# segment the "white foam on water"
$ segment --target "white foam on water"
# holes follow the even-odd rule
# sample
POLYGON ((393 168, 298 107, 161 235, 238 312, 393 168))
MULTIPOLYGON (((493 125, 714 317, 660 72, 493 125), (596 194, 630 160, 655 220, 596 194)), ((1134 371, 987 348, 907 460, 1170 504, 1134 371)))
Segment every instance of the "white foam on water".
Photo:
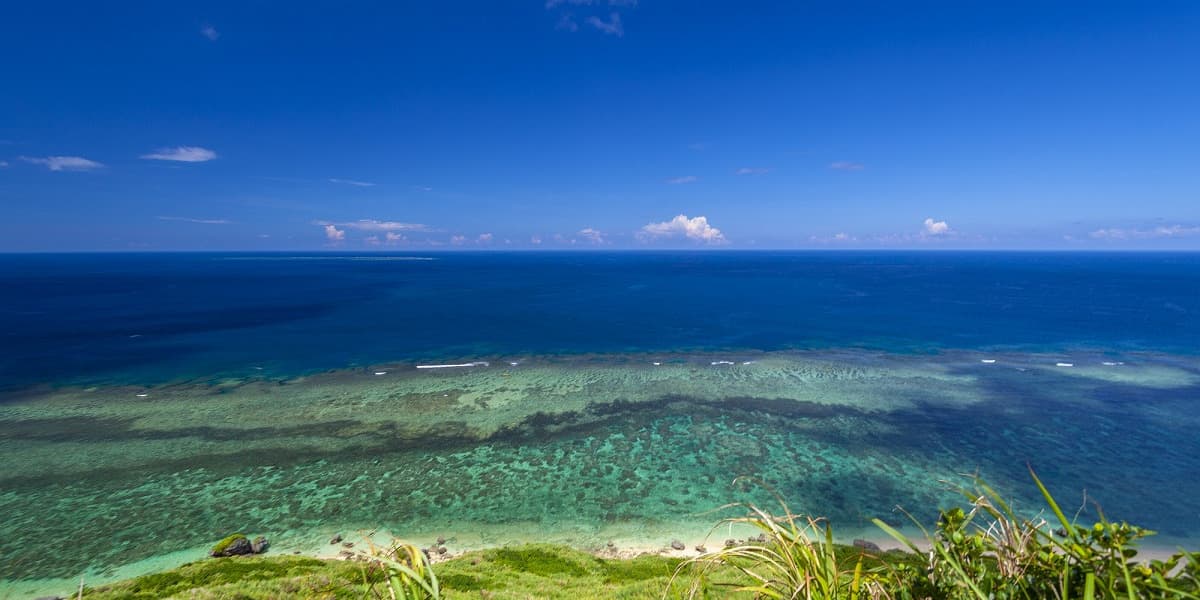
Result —
POLYGON ((731 361, 724 360, 720 360, 718 361, 713 361, 710 363, 712 366, 723 365, 733 365, 737 364, 731 361))
POLYGON ((148 397, 148 394, 146 393, 140 393, 135 395, 137 396, 135 397, 148 397))
POLYGON ((474 361, 476 362, 453 364, 418 365, 417 364, 416 369, 433 369, 456 368, 461 368, 483 366, 491 366, 487 361, 474 361))
POLYGON ((388 373, 385 371, 377 371, 373 373, 375 374, 373 375, 380 376, 385 375, 388 373))
POLYGON ((1057 362, 1056 365, 1058 367, 1073 367, 1074 365, 1073 363, 1061 362, 1057 362))
POLYGON ((655 366, 661 366, 662 363, 660 362, 652 362, 651 364, 655 366))
POLYGON ((987 364, 992 364, 996 363, 996 359, 981 359, 980 363, 987 364))

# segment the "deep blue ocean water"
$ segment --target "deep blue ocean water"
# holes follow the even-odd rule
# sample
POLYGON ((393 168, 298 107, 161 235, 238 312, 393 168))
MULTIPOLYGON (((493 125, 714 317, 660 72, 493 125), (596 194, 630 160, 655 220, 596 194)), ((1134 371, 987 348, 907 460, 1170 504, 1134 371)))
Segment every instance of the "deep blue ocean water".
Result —
MULTIPOLYGON (((1159 531, 1163 542, 1195 548, 1200 538, 1200 253, 583 252, 577 253, 0 255, 0 515, 0 596, 16 582, 63 578, 69 588, 81 572, 116 578, 116 567, 144 559, 142 570, 172 566, 235 530, 266 533, 285 548, 324 548, 332 532, 367 527, 426 537, 493 527, 486 544, 549 534, 576 545, 601 544, 606 526, 631 527, 653 545, 683 534, 668 527, 709 527, 709 511, 738 497, 734 475, 761 477, 801 509, 825 516, 841 531, 870 526, 869 516, 900 520, 897 504, 930 525, 938 508, 959 500, 938 482, 965 472, 981 474, 1026 511, 1043 506, 1028 479, 1030 465, 1088 523, 1103 510, 1159 531), (486 368, 419 372, 411 362, 493 360, 486 368), (294 375, 335 371, 299 381, 294 375), (394 363, 381 371, 356 367, 394 363)), ((50 582, 25 588, 31 598, 64 590, 50 582)))
POLYGON ((997 348, 1036 351, 1068 347, 1194 353, 1200 345, 1200 254, 1162 253, 746 252, 448 253, 421 255, 434 260, 396 260, 417 255, 261 254, 80 254, 0 255, 0 381, 6 389, 39 382, 149 382, 245 373, 249 365, 265 366, 269 374, 281 375, 378 362, 510 354, 595 353, 713 349, 865 348, 896 352, 923 352, 962 348, 997 348))

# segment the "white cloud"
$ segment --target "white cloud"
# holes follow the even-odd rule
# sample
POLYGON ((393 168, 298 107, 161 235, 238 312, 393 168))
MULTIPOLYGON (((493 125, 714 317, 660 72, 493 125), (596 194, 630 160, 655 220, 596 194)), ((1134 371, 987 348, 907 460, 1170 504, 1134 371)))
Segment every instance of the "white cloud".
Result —
POLYGON ((595 16, 588 17, 587 22, 598 30, 606 34, 619 37, 623 36, 623 26, 621 21, 620 14, 616 12, 611 12, 608 22, 595 16))
POLYGON ((341 222, 316 221, 315 224, 324 226, 327 225, 332 225, 343 228, 374 232, 397 231, 415 231, 426 232, 431 230, 426 225, 420 224, 390 221, 382 221, 370 219, 357 220, 359 221, 341 222))
POLYGON ((671 178, 666 180, 666 183, 674 185, 691 183, 696 181, 700 178, 690 175, 686 175, 688 176, 683 176, 671 178))
POLYGON ((330 224, 324 226, 324 229, 327 240, 331 243, 336 244, 345 240, 345 231, 337 229, 335 225, 330 224))
POLYGON ((328 182, 348 185, 360 187, 372 187, 376 185, 375 183, 353 180, 333 178, 329 178, 328 182))
POLYGON ((849 161, 835 161, 829 165, 829 169, 853 171, 862 170, 866 167, 863 164, 849 161))
POLYGON ((923 223, 925 233, 929 235, 938 236, 947 234, 950 232, 950 228, 946 221, 935 221, 931 218, 926 218, 923 223))
POLYGON ((728 241, 720 230, 710 225, 705 216, 690 218, 682 214, 669 221, 644 225, 635 235, 642 241, 651 241, 657 239, 663 239, 682 238, 708 244, 722 244, 728 241))
POLYGON ((52 171, 88 171, 103 168, 104 164, 81 157, 69 156, 27 157, 22 156, 19 159, 33 164, 37 164, 45 166, 52 171))
POLYGON ((0 168, 4 168, 9 166, 9 164, 7 161, 1 160, 0 161, 0 168))
POLYGON ((1196 236, 1200 236, 1200 226, 1185 226, 1176 224, 1168 226, 1158 226, 1152 229, 1138 229, 1106 228, 1093 231, 1088 234, 1091 239, 1115 240, 1165 239, 1196 236))
POLYGON ((363 240, 366 245, 373 246, 378 246, 382 243, 377 235, 373 235, 367 237, 363 240))
POLYGON ((196 146, 180 146, 172 148, 162 148, 148 154, 141 155, 140 158, 144 159, 183 162, 205 162, 216 159, 217 155, 214 151, 204 148, 196 146))
POLYGON ((476 242, 480 244, 489 244, 493 242, 494 237, 492 233, 481 233, 477 238, 476 242))
POLYGON ((167 221, 177 221, 200 224, 231 224, 232 221, 225 219, 203 219, 169 216, 158 216, 157 219, 167 221))
POLYGON ((216 29, 210 25, 205 25, 200 29, 200 34, 211 41, 216 41, 220 37, 220 33, 216 29))
POLYGON ((402 242, 408 239, 402 234, 391 231, 387 231, 385 235, 386 242, 390 244, 394 244, 402 242))
POLYGON ((736 170, 735 173, 737 175, 762 175, 768 173, 771 169, 766 168, 742 167, 736 170))
POLYGON ((413 186, 413 189, 417 191, 428 192, 434 191, 433 190, 433 188, 428 186, 413 186))
POLYGON ((530 243, 534 245, 538 245, 542 244, 543 241, 541 237, 537 235, 533 235, 530 239, 530 243))
POLYGON ((455 235, 450 238, 450 243, 453 245, 460 245, 464 244, 466 240, 465 236, 459 235, 455 235))
POLYGON ((578 232, 578 235, 585 240, 593 244, 604 244, 606 241, 604 234, 598 230, 589 227, 583 229, 578 232))

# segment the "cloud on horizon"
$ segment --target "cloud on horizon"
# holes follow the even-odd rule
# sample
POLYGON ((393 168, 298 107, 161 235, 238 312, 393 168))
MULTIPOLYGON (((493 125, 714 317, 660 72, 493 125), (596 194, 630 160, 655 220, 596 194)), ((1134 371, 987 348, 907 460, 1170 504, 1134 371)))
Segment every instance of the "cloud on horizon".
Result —
POLYGON ((161 148, 151 153, 141 155, 140 158, 150 160, 156 160, 193 163, 210 161, 217 158, 217 154, 213 151, 202 147, 194 146, 180 146, 172 148, 161 148))
POLYGON ((1102 228, 1089 233, 1088 237, 1099 240, 1113 241, 1178 238, 1200 236, 1200 226, 1187 226, 1177 224, 1168 226, 1158 226, 1151 229, 1102 228))
POLYGON ((73 156, 61 156, 31 157, 21 156, 20 159, 28 163, 41 165, 46 167, 52 171, 89 171, 104 168, 102 163, 81 157, 73 156))
POLYGON ((951 229, 946 221, 936 221, 931 218, 926 218, 923 223, 924 233, 933 236, 938 236, 945 235, 951 232, 951 229))
POLYGON ((334 225, 330 224, 324 226, 324 230, 327 241, 331 244, 337 244, 345 240, 345 231, 337 229, 334 225))
POLYGON ((647 242, 663 239, 684 239, 696 242, 713 245, 723 244, 728 242, 720 230, 710 225, 704 215, 691 218, 681 214, 669 221, 647 224, 634 234, 640 241, 647 242))
POLYGON ((577 235, 584 240, 593 244, 599 245, 604 244, 607 242, 604 235, 601 231, 588 227, 579 231, 577 235))
POLYGON ((665 183, 673 185, 677 185, 691 183, 698 181, 700 179, 696 176, 689 175, 683 176, 666 179, 665 183))

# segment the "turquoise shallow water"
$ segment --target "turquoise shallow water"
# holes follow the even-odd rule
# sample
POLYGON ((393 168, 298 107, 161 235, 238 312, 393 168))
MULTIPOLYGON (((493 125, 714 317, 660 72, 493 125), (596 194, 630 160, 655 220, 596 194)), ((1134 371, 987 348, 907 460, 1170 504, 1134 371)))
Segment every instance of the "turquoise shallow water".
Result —
POLYGON ((704 513, 732 500, 768 496, 732 485, 735 475, 756 477, 786 496, 795 509, 825 516, 845 532, 860 532, 874 515, 899 524, 898 504, 927 522, 955 498, 938 481, 977 470, 1029 510, 1037 509, 1025 468, 1031 463, 1069 505, 1080 502, 1083 490, 1114 518, 1127 518, 1179 541, 1200 539, 1200 440, 1197 435, 1200 362, 1189 356, 1140 353, 1021 354, 968 351, 905 355, 849 350, 777 353, 483 357, 489 366, 421 371, 412 363, 380 365, 287 379, 247 378, 141 386, 30 388, 0 403, 0 449, 7 462, 0 478, 0 579, 13 590, 22 581, 115 575, 119 566, 205 545, 234 530, 267 534, 282 548, 320 548, 331 533, 383 529, 409 538, 449 535, 460 548, 542 538, 598 548, 610 538, 660 545, 673 537, 697 538, 717 518, 704 513))
POLYGON ((976 470, 1029 510, 1037 510, 1026 468, 1032 464, 1067 504, 1105 512, 1158 530, 1165 545, 1200 540, 1200 357, 1200 254, 906 253, 693 252, 388 255, 169 254, 0 255, 0 598, 66 591, 81 573, 94 582, 179 564, 235 529, 270 536, 279 551, 329 551, 328 536, 376 529, 415 539, 451 538, 456 549, 537 538, 599 548, 612 539, 625 546, 661 547, 674 537, 699 541, 718 516, 706 512, 729 501, 768 496, 731 485, 737 475, 756 477, 785 495, 796 509, 829 517, 846 538, 871 532, 870 516, 900 521, 897 504, 927 521, 955 498, 939 481, 976 470), (490 363, 447 370, 416 369, 418 363, 490 363))

